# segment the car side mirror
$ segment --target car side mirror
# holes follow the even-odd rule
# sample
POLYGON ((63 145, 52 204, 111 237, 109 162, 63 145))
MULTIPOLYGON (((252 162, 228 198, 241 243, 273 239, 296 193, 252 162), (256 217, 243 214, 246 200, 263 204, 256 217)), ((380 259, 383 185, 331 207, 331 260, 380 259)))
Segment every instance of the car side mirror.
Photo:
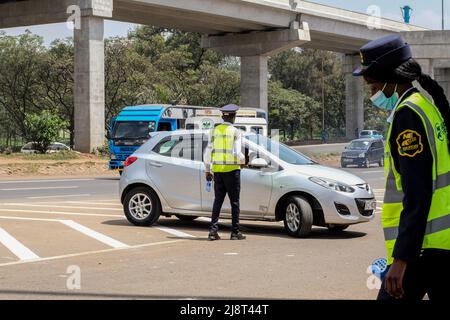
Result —
POLYGON ((265 159, 259 158, 255 158, 257 159, 253 159, 249 164, 250 167, 259 168, 266 168, 270 165, 268 163, 265 159))

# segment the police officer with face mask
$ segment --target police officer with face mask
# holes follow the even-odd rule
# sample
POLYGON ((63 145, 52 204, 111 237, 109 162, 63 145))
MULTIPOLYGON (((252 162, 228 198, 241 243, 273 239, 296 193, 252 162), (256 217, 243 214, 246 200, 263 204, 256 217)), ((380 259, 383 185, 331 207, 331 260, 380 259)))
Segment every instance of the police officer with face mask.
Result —
POLYGON ((413 59, 410 46, 398 35, 391 35, 368 43, 360 49, 362 67, 354 71, 354 76, 362 76, 370 86, 373 94, 371 100, 375 106, 390 112, 388 120, 390 124, 386 142, 385 159, 386 189, 382 211, 382 222, 387 252, 388 270, 378 297, 381 300, 397 299, 410 300, 421 300, 427 292, 431 300, 448 300, 450 281, 450 161, 448 128, 450 128, 450 105, 441 86, 429 76, 423 73, 419 64, 413 59), (434 101, 429 100, 412 85, 416 80, 434 101))

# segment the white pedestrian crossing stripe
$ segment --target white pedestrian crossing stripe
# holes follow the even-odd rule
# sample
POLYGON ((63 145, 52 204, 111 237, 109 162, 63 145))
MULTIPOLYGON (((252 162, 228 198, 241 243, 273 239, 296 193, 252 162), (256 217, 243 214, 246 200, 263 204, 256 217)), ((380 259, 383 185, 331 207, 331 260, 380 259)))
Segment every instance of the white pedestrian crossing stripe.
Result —
POLYGON ((7 232, 4 229, 0 228, 0 243, 4 245, 4 246, 21 260, 30 260, 39 259, 39 256, 37 255, 21 243, 7 232))

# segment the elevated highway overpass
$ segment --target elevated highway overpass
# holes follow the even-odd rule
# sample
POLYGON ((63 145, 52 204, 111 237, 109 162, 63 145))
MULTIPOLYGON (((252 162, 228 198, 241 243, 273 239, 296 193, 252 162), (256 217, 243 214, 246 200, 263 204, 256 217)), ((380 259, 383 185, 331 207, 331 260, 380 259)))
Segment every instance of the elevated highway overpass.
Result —
POLYGON ((0 0, 0 28, 64 22, 76 11, 72 11, 74 4, 80 9, 79 28, 74 29, 75 61, 75 146, 77 150, 88 152, 103 144, 104 134, 104 19, 180 29, 203 33, 202 47, 218 50, 226 54, 241 57, 241 106, 267 109, 267 60, 269 56, 294 47, 314 48, 342 53, 346 82, 346 96, 347 136, 353 136, 356 128, 363 129, 363 80, 351 77, 351 72, 359 63, 358 50, 363 44, 373 39, 395 32, 422 32, 426 29, 390 20, 299 0, 38 0, 0 0))

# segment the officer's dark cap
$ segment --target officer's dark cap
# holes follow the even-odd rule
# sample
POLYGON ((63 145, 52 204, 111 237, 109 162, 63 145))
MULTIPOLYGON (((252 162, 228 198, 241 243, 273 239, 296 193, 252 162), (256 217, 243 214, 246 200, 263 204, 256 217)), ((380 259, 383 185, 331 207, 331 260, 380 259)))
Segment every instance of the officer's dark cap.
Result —
POLYGON ((221 111, 223 115, 232 115, 236 114, 240 107, 236 105, 232 104, 230 104, 225 106, 221 108, 220 107, 220 112, 221 111))
POLYGON ((394 70, 402 64, 412 58, 412 52, 410 47, 400 35, 393 34, 372 41, 363 46, 360 51, 361 62, 362 66, 353 71, 353 76, 374 75, 382 75, 391 74, 393 70, 394 70))

